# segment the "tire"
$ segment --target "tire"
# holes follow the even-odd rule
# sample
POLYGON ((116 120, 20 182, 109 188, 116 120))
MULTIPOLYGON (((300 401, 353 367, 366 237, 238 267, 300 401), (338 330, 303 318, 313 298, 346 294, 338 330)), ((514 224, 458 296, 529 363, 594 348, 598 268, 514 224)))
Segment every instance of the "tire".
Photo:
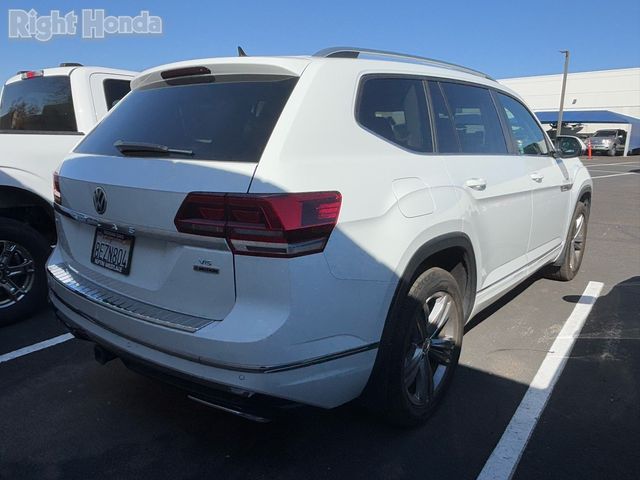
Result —
POLYGON ((45 263, 50 252, 50 248, 43 236, 26 224, 10 219, 0 218, 0 326, 6 325, 25 318, 39 310, 46 303, 47 287, 45 271, 45 263))
POLYGON ((450 383, 458 363, 464 330, 463 303, 457 283, 451 274, 441 268, 430 268, 418 276, 390 316, 384 333, 373 374, 365 392, 373 396, 366 399, 364 404, 389 423, 400 426, 414 426, 423 424, 436 409, 450 383))
POLYGON ((616 146, 615 144, 607 151, 607 155, 610 156, 616 156, 617 150, 616 151, 616 146))
POLYGON ((588 205, 582 202, 578 202, 573 216, 571 222, 566 241, 561 265, 552 267, 548 271, 545 276, 548 278, 560 281, 570 281, 576 276, 580 268, 584 255, 586 244, 589 215, 589 209, 588 205))

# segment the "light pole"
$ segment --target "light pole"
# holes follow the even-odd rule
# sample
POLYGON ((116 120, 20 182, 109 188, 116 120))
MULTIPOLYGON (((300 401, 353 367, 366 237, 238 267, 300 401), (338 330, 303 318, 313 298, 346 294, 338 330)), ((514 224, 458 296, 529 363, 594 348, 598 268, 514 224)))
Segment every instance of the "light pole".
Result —
POLYGON ((562 124, 565 94, 568 69, 570 54, 569 50, 563 50, 559 52, 565 55, 564 69, 562 85, 561 93, 559 110, 558 115, 558 120, 556 134, 556 147, 558 144, 558 138, 562 133, 562 124))

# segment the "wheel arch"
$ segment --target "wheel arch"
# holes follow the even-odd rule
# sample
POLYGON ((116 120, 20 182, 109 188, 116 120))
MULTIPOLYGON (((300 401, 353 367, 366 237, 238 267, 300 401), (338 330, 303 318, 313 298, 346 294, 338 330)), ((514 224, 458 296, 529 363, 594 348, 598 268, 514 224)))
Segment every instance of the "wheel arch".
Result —
POLYGON ((477 286, 477 272, 476 259, 472 243, 469 237, 464 232, 452 232, 435 237, 422 245, 414 252, 399 278, 389 310, 388 317, 402 298, 408 291, 416 277, 425 270, 432 267, 440 267, 450 272, 458 282, 463 296, 463 303, 465 320, 469 315, 474 305, 477 286), (461 284, 461 273, 452 271, 460 262, 465 267, 464 284, 461 284))
MULTIPOLYGON (((432 267, 444 267, 447 271, 446 264, 441 263, 448 254, 455 253, 451 258, 448 265, 463 263, 466 270, 466 283, 463 295, 463 319, 467 320, 474 306, 477 286, 477 272, 476 259, 472 243, 469 237, 464 232, 453 232, 438 236, 428 241, 415 250, 399 278, 384 323, 378 349, 371 376, 363 392, 362 401, 367 405, 375 404, 375 399, 387 394, 379 386, 379 380, 384 374, 391 344, 394 317, 400 313, 403 298, 407 295, 415 279, 425 270, 432 267)), ((453 273, 454 278, 459 282, 458 277, 453 273)))
MULTIPOLYGON (((564 234, 565 238, 569 234, 569 230, 571 227, 571 220, 575 213, 577 207, 579 203, 586 203, 589 210, 592 197, 592 185, 587 183, 582 186, 578 192, 573 203, 573 207, 570 211, 570 214, 564 234)), ((566 240, 562 249, 556 260, 551 265, 558 268, 561 265, 565 258, 568 246, 566 240)))
POLYGON ((592 186, 587 184, 582 187, 579 192, 577 196, 577 202, 588 203, 586 204, 591 204, 592 192, 592 186))
POLYGON ((45 237, 50 244, 55 243, 56 239, 55 220, 53 207, 49 202, 38 195, 29 190, 13 186, 0 185, 0 217, 8 218, 28 224, 45 237))

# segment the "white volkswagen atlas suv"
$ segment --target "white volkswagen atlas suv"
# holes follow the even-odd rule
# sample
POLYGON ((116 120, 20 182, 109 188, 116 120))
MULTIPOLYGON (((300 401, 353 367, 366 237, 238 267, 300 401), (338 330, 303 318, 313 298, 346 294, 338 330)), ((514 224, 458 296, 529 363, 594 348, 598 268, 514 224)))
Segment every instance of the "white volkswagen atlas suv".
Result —
POLYGON ((543 266, 549 276, 562 280, 574 278, 583 258, 593 182, 578 158, 565 158, 552 145, 532 113, 515 93, 480 72, 443 62, 394 53, 338 47, 307 57, 251 57, 201 59, 147 69, 132 81, 132 90, 63 162, 54 181, 59 242, 48 262, 50 296, 59 317, 77 337, 94 341, 97 360, 104 362, 117 357, 131 368, 181 386, 199 401, 254 419, 267 418, 265 410, 299 404, 330 408, 360 397, 366 405, 398 425, 424 422, 443 396, 458 362, 465 322, 543 266))

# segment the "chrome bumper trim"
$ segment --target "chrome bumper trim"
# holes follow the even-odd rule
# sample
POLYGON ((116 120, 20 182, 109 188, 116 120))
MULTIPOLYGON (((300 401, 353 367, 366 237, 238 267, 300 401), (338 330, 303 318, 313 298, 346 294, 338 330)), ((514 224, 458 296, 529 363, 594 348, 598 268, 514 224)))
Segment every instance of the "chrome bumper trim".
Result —
POLYGON ((61 215, 74 221, 95 227, 136 236, 149 237, 185 245, 195 246, 224 251, 230 251, 229 247, 225 239, 214 237, 210 237, 190 234, 138 225, 127 225, 113 221, 109 219, 95 217, 82 213, 76 211, 72 209, 58 204, 54 204, 54 210, 61 215))
POLYGON ((157 307, 111 291, 82 276, 64 264, 54 264, 47 267, 52 280, 74 293, 90 301, 119 313, 147 322, 188 332, 194 332, 213 322, 215 320, 205 319, 157 307))

